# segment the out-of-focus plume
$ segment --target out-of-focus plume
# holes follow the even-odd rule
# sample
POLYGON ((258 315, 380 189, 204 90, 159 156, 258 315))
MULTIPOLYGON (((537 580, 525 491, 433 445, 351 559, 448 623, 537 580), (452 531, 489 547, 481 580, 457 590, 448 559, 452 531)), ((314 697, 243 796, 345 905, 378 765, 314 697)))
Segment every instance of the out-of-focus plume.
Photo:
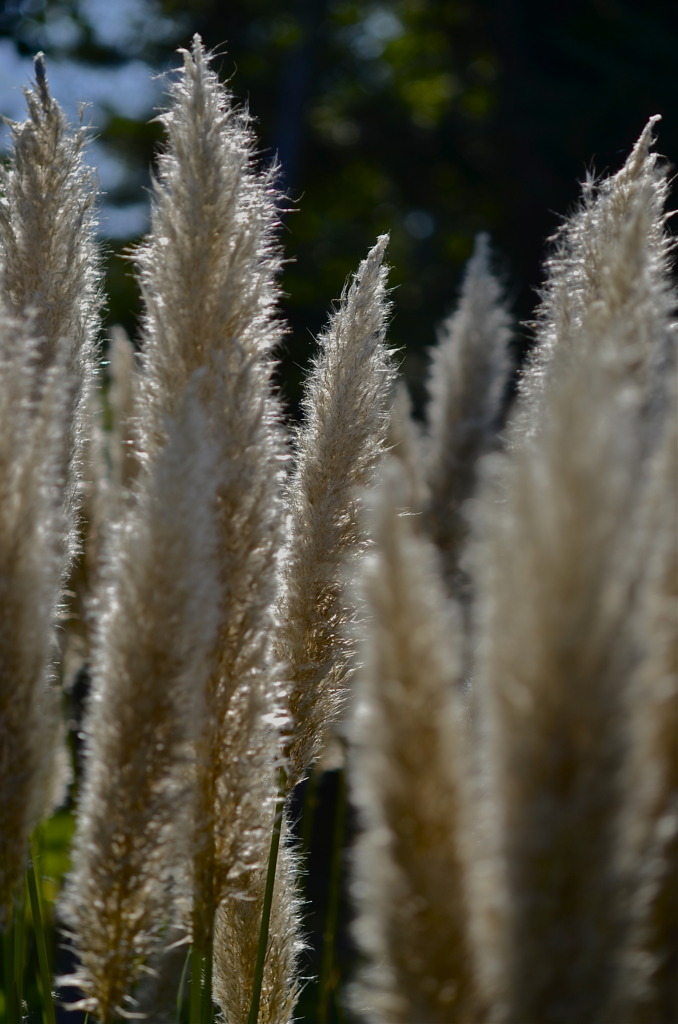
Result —
POLYGON ((470 934, 470 866, 471 862, 470 781, 467 739, 458 701, 458 675, 461 670, 461 635, 457 610, 446 600, 432 543, 414 530, 411 517, 400 513, 408 490, 402 469, 390 459, 384 479, 368 500, 374 504, 370 523, 374 546, 364 560, 361 584, 365 637, 359 650, 351 773, 352 786, 364 829, 356 853, 355 905, 358 912, 356 934, 369 963, 356 990, 354 1005, 367 1020, 392 1024, 470 1022, 477 1018, 476 974, 470 934))
POLYGON ((510 367, 508 350, 510 319, 499 282, 491 272, 489 241, 482 233, 476 240, 473 256, 468 264, 457 309, 442 325, 437 347, 433 351, 428 381, 429 399, 427 414, 429 428, 426 453, 426 478, 429 494, 425 518, 431 535, 441 554, 444 575, 453 590, 460 592, 465 586, 465 577, 459 566, 460 556, 469 532, 463 508, 474 492, 478 459, 496 443, 502 404, 510 367))

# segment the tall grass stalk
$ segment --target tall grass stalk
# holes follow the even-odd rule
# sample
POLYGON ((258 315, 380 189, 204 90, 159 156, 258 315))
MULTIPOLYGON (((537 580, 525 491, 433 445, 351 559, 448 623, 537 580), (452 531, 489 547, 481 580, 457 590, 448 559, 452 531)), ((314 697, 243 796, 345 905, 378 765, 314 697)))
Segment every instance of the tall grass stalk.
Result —
POLYGON ((203 697, 203 715, 193 737, 196 782, 192 795, 193 830, 191 932, 194 945, 219 972, 219 950, 212 956, 214 918, 221 906, 228 915, 246 877, 250 882, 266 854, 265 828, 274 799, 273 764, 277 754, 276 712, 280 701, 280 674, 272 656, 273 610, 278 588, 277 565, 282 526, 281 475, 285 455, 280 406, 272 388, 272 349, 282 334, 275 310, 279 256, 271 238, 276 218, 272 171, 262 174, 255 170, 248 118, 219 81, 197 36, 171 89, 171 108, 162 118, 168 137, 154 190, 150 235, 138 256, 145 308, 144 361, 138 409, 140 458, 152 461, 163 437, 163 416, 173 410, 183 383, 197 368, 205 367, 204 389, 209 393, 209 434, 219 450, 215 470, 216 569, 222 594, 214 607, 218 621, 203 697))
POLYGON ((189 994, 189 1024, 211 1024, 214 1013, 212 997, 212 974, 211 951, 205 952, 193 943, 190 953, 190 966, 191 972, 189 994))
POLYGON ((215 999, 220 1007, 227 1007, 229 1024, 246 1024, 254 1003, 258 999, 259 1012, 258 1024, 287 1024, 292 1020, 294 1008, 299 992, 299 983, 296 972, 298 955, 303 947, 299 932, 300 907, 297 892, 298 862, 290 843, 288 816, 283 812, 279 834, 274 816, 268 817, 266 835, 270 843, 268 862, 242 876, 240 889, 232 900, 222 904, 216 916, 214 989, 215 999))

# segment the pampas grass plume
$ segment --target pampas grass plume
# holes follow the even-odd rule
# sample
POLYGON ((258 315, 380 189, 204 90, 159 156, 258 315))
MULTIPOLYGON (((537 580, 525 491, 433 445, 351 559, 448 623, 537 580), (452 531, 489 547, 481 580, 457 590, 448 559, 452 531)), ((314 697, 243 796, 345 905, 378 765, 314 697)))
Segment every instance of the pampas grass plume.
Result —
POLYGON ((399 513, 407 490, 402 468, 389 459, 382 482, 372 495, 371 531, 374 547, 364 560, 361 585, 365 638, 360 647, 356 685, 351 780, 363 830, 355 855, 354 897, 358 913, 356 935, 369 963, 355 993, 354 1004, 363 1019, 391 1024, 471 1022, 477 1013, 475 969, 469 929, 470 861, 470 776, 465 730, 457 697, 460 651, 459 618, 445 597, 432 544, 413 529, 413 517, 399 513))
POLYGON ((49 90, 42 53, 35 58, 36 87, 24 91, 29 115, 24 122, 11 125, 13 149, 8 166, 0 170, 0 192, 4 197, 0 205, 0 293, 6 310, 12 316, 31 316, 31 333, 38 341, 38 358, 43 370, 60 361, 68 375, 70 410, 63 437, 64 499, 68 519, 71 556, 77 549, 77 512, 80 500, 83 450, 88 422, 87 405, 97 374, 97 335, 102 298, 100 265, 96 242, 95 177, 83 158, 89 132, 81 125, 73 130, 49 90))
MULTIPOLYGON (((185 864, 191 853, 191 742, 204 715, 204 686, 215 638, 221 594, 215 571, 216 534, 213 516, 216 451, 210 440, 197 380, 193 381, 167 430, 169 440, 152 467, 140 480, 137 499, 110 546, 98 602, 100 610, 92 667, 92 688, 85 728, 85 782, 79 804, 72 870, 62 909, 81 963, 75 981, 86 995, 81 1004, 105 1023, 134 1008, 134 988, 146 965, 179 924, 181 904, 172 904, 171 890, 186 874, 185 864)), ((188 894, 184 885, 177 895, 186 903, 188 894)))
POLYGON ((670 325, 676 299, 670 287, 669 241, 664 210, 668 190, 666 169, 653 150, 656 116, 650 119, 620 172, 598 182, 586 181, 579 211, 566 221, 555 237, 555 250, 547 265, 549 273, 537 319, 536 343, 520 382, 521 400, 513 417, 512 436, 515 443, 538 432, 542 409, 548 398, 548 382, 558 374, 561 359, 574 357, 580 348, 605 342, 614 346, 609 355, 608 370, 623 379, 641 384, 640 399, 652 415, 658 404, 656 391, 666 386, 661 377, 675 345, 675 326, 670 325))
POLYGON ((48 813, 60 797, 64 778, 56 757, 56 745, 61 728, 58 692, 54 691, 55 622, 62 595, 64 568, 62 489, 63 484, 60 441, 67 424, 68 385, 63 366, 57 363, 46 374, 41 366, 40 343, 31 337, 26 324, 12 319, 0 309, 0 583, 0 925, 7 925, 15 893, 25 870, 30 832, 42 815, 48 813))
POLYGON ((428 528, 441 553, 444 574, 452 586, 459 588, 461 580, 459 561, 468 530, 464 512, 464 504, 473 494, 478 460, 496 441, 502 403, 509 373, 508 343, 510 338, 510 319, 500 285, 490 270, 489 238, 482 234, 477 237, 472 257, 467 266, 457 309, 443 324, 437 346, 433 349, 428 381, 429 401, 427 409, 428 429, 426 452, 426 477, 429 493, 426 514, 428 528))
POLYGON ((644 652, 628 698, 631 747, 626 784, 627 797, 619 839, 619 860, 626 877, 631 908, 631 928, 610 1018, 626 1013, 634 1023, 668 1022, 678 1015, 678 998, 675 981, 678 964, 678 734, 678 394, 674 393, 660 445, 652 459, 643 501, 643 517, 649 550, 646 573, 640 589, 640 607, 636 626, 644 652))
MULTIPOLYGON (((220 905, 215 918, 213 999, 221 1009, 228 1024, 247 1024, 250 1012, 266 878, 266 864, 242 874, 232 895, 220 905)), ((283 822, 281 844, 276 870, 271 917, 258 1018, 258 1024, 290 1024, 301 987, 297 976, 298 958, 304 946, 299 927, 301 907, 297 889, 297 881, 300 864, 291 847, 287 822, 283 822)), ((266 835, 270 834, 272 820, 264 818, 262 823, 267 826, 266 835)))
MULTIPOLYGON (((142 451, 151 451, 162 434, 162 422, 194 372, 219 351, 227 361, 226 372, 251 360, 261 363, 281 337, 281 327, 275 316, 278 293, 276 278, 281 260, 271 238, 277 219, 274 186, 275 167, 262 174, 254 169, 254 141, 246 112, 236 107, 231 94, 220 84, 198 35, 194 37, 190 53, 182 50, 183 70, 170 89, 171 108, 159 118, 167 134, 167 144, 159 159, 159 171, 153 189, 150 237, 137 253, 145 312, 142 360, 145 371, 141 383, 144 398, 140 405, 142 451)), ((263 362, 260 373, 270 375, 270 366, 263 362)))
MULTIPOLYGON (((192 943, 214 963, 215 977, 223 977, 222 960, 252 976, 257 946, 251 907, 261 907, 264 881, 260 870, 268 843, 276 789, 276 761, 279 755, 280 673, 271 652, 278 584, 278 554, 283 528, 281 489, 285 450, 280 404, 272 390, 272 348, 282 336, 276 313, 279 256, 271 238, 276 221, 274 169, 262 174, 254 168, 254 143, 245 113, 235 107, 231 94, 220 84, 197 35, 190 53, 183 51, 183 73, 171 89, 171 108, 161 119, 169 136, 154 191, 150 236, 138 256, 146 311, 139 410, 141 458, 152 460, 162 437, 162 413, 172 411, 182 381, 197 367, 207 367, 204 388, 209 395, 210 433, 219 451, 215 467, 216 564, 221 588, 217 632, 205 688, 206 713, 194 739, 196 770, 193 813, 193 858, 192 943), (217 910, 224 929, 240 947, 226 949, 212 941, 217 910)), ((283 975, 295 958, 296 926, 291 913, 279 935, 276 965, 268 965, 283 975)), ((228 986, 218 989, 226 1016, 241 1012, 227 1003, 228 986)))
POLYGON ((420 512, 425 509, 429 500, 429 492, 425 474, 424 446, 425 441, 420 424, 414 419, 411 399, 404 380, 397 380, 389 421, 387 442, 389 454, 398 459, 402 466, 407 484, 407 507, 412 511, 420 512))
POLYGON ((385 253, 388 237, 381 236, 345 289, 339 306, 319 342, 319 350, 307 381, 302 406, 305 419, 296 437, 296 459, 287 490, 290 516, 290 536, 283 564, 284 586, 276 651, 289 677, 290 734, 287 743, 287 767, 291 786, 301 779, 321 751, 326 728, 337 716, 345 698, 350 643, 345 639, 344 627, 353 614, 342 590, 348 561, 364 544, 364 533, 359 523, 357 489, 369 484, 385 447, 394 368, 385 340, 387 314, 385 253))
POLYGON ((600 191, 615 213, 616 240, 594 232, 595 218, 581 238, 577 217, 570 227, 582 247, 609 246, 607 262, 587 262, 589 297, 579 313, 561 321, 540 398, 526 398, 539 430, 498 462, 488 476, 478 514, 477 566, 480 641, 477 686, 497 846, 487 843, 495 858, 500 896, 498 961, 503 979, 494 995, 506 1019, 519 1024, 534 1020, 602 1020, 612 994, 629 920, 624 907, 624 888, 615 858, 615 843, 626 795, 622 774, 630 753, 625 710, 642 649, 632 627, 647 554, 636 492, 644 485, 646 440, 643 428, 647 377, 638 371, 646 347, 667 332, 666 300, 653 279, 658 223, 651 190, 636 185, 648 161, 646 133, 627 166, 624 193, 619 198, 620 175, 600 191), (633 195, 637 207, 623 220, 627 191, 633 195), (634 333, 640 316, 643 330, 634 333))
POLYGON ((483 940, 489 959, 498 958, 507 992, 493 992, 496 1003, 507 997, 506 1019, 512 1022, 598 1020, 609 994, 624 923, 621 907, 621 887, 614 869, 614 836, 624 797, 621 774, 627 747, 624 720, 625 696, 638 655, 626 625, 633 616, 633 584, 640 574, 640 554, 634 535, 632 511, 638 464, 634 459, 634 426, 615 414, 605 382, 588 367, 551 388, 548 424, 543 427, 538 451, 524 450, 500 472, 500 493, 483 492, 492 516, 477 548, 481 646, 476 683, 483 737, 481 756, 491 797, 491 820, 499 832, 496 847, 488 837, 485 849, 500 877, 498 949, 491 935, 483 940))

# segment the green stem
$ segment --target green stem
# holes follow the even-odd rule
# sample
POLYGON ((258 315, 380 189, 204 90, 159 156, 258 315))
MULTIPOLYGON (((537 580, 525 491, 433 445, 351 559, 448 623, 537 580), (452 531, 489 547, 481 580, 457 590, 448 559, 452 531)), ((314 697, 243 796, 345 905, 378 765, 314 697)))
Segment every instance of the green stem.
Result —
POLYGON ((14 979, 17 1012, 19 1021, 23 1020, 23 994, 26 959, 26 924, 25 891, 22 887, 14 906, 14 941, 13 945, 14 979))
POLYGON ((34 840, 32 857, 28 867, 26 876, 38 956, 42 994, 43 1012, 43 1019, 46 1024, 56 1024, 55 1010, 52 992, 52 977, 50 968, 47 948, 46 933, 44 927, 42 901, 37 882, 35 871, 36 849, 34 840))
POLYGON ((212 1024, 214 1013, 212 994, 212 943, 203 958, 203 978, 201 1012, 201 1024, 212 1024))
MULTIPOLYGON (((193 944, 190 951, 191 977, 189 1005, 189 1018, 190 1024, 212 1024, 214 1013, 212 997, 212 949, 210 943, 210 948, 204 952, 193 944)), ((181 998, 178 1005, 179 1012, 181 1008, 181 998)))
POLYGON ((323 947, 319 985, 319 994, 317 1018, 317 1024, 327 1024, 330 995, 336 986, 336 980, 333 976, 335 944, 341 890, 342 860, 346 814, 346 785, 344 771, 340 770, 338 774, 337 792, 335 799, 335 809, 328 900, 323 937, 323 947))
POLYGON ((189 947, 186 956, 181 974, 177 996, 176 1011, 177 1009, 177 1021, 180 1023, 184 999, 186 982, 189 966, 191 959, 191 947, 189 947))
POLYGON ((287 774, 283 768, 279 768, 278 792, 276 799, 274 820, 268 862, 259 939, 253 984, 252 996, 247 1024, 257 1024, 258 1021, 266 955, 268 947, 269 930, 276 870, 284 808, 287 790, 287 774))
POLYGON ((196 945, 192 945, 190 954, 191 966, 191 975, 189 999, 189 1018, 190 1024, 201 1024, 202 1012, 202 979, 203 957, 202 951, 196 945))

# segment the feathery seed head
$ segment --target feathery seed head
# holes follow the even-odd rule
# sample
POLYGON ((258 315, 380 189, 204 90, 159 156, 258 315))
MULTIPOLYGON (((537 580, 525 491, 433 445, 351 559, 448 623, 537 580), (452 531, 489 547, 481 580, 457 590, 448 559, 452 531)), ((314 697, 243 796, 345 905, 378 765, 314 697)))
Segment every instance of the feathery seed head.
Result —
POLYGON ((160 118, 167 132, 167 145, 159 160, 158 177, 154 185, 150 236, 137 255, 146 310, 143 355, 147 371, 143 383, 147 407, 142 425, 142 446, 155 445, 164 410, 169 410, 193 370, 221 351, 226 357, 229 370, 253 357, 262 362, 262 372, 270 374, 269 357, 282 332, 276 314, 280 257, 272 242, 277 219, 273 184, 275 169, 260 174, 254 168, 254 142, 246 114, 236 107, 231 93, 220 84, 197 35, 190 53, 184 50, 181 77, 170 87, 171 109, 160 118))
POLYGON ((597 344, 581 350, 577 359, 561 360, 549 388, 538 439, 496 459, 476 507, 475 575, 478 588, 479 653, 476 679, 488 815, 483 847, 490 895, 481 945, 486 951, 484 970, 494 1004, 502 1007, 500 1017, 519 1024, 527 1020, 599 1020, 611 993, 625 928, 623 890, 614 857, 616 831, 625 797, 622 771, 628 748, 626 701, 640 653, 633 629, 636 595, 647 553, 638 529, 636 492, 644 477, 637 409, 604 358, 620 341, 600 336, 597 344))
POLYGON ((186 861, 191 856, 191 742, 205 716, 204 686, 215 638, 221 594, 215 571, 216 536, 213 516, 217 453, 209 435, 209 418, 202 406, 200 374, 193 378, 177 408, 176 419, 165 428, 169 439, 151 468, 139 479, 137 501, 117 528, 98 602, 101 610, 92 667, 93 686, 86 725, 86 775, 80 803, 72 872, 62 908, 81 962, 76 981, 85 994, 83 1005, 105 1021, 126 1011, 144 966, 185 910, 186 861))
MULTIPOLYGON (((214 951, 214 998, 229 1024, 247 1024, 251 1003, 267 869, 265 863, 239 876, 237 889, 220 906, 216 916, 214 951)), ((268 943, 257 1024, 291 1024, 300 986, 296 976, 297 961, 304 946, 300 931, 301 911, 297 885, 299 863, 289 842, 289 825, 283 819, 280 851, 277 864, 268 943)), ((270 839, 271 818, 260 812, 259 817, 270 839)))
POLYGON ((40 343, 30 337, 25 324, 11 319, 0 309, 0 554, 0 920, 5 920, 24 870, 30 831, 42 815, 58 801, 63 776, 56 768, 55 749, 60 729, 58 694, 51 688, 55 648, 54 625, 61 596, 64 568, 63 524, 61 504, 62 472, 59 441, 65 429, 68 391, 62 365, 53 366, 46 375, 40 366, 40 343))
POLYGON ((675 869, 678 858, 678 761, 675 754, 678 742, 678 394, 674 389, 661 438, 650 464, 648 481, 641 494, 641 511, 648 549, 646 570, 639 592, 639 612, 634 626, 643 652, 628 696, 631 748, 625 781, 626 800, 618 840, 618 863, 627 881, 631 921, 609 1020, 626 1015, 635 1020, 670 1020, 677 1011, 675 984, 678 923, 678 880, 675 869))
POLYGON ((408 487, 396 460, 388 460, 383 477, 373 495, 370 532, 374 545, 363 562, 361 580, 362 616, 353 740, 352 784, 364 831, 356 852, 357 937, 370 962, 356 994, 355 1002, 372 1022, 471 1022, 476 1011, 474 969, 469 930, 470 846, 468 754, 457 694, 462 663, 458 615, 444 594, 432 544, 413 528, 413 517, 400 513, 408 487))
POLYGON ((34 318, 33 334, 41 340, 44 365, 50 365, 55 359, 58 345, 67 348, 69 369, 82 371, 92 361, 101 299, 98 256, 95 239, 95 208, 96 191, 94 174, 84 163, 83 156, 89 133, 83 126, 72 129, 48 88, 43 55, 38 55, 35 62, 37 90, 25 89, 28 117, 24 122, 11 124, 13 149, 10 165, 0 171, 0 189, 4 195, 0 208, 0 285, 6 309, 14 315, 31 313, 34 318))
POLYGON ((476 240, 473 255, 467 267, 457 310, 443 323, 437 347, 433 350, 428 385, 430 398, 427 413, 429 432, 427 439, 426 474, 430 495, 426 510, 427 524, 443 558, 444 575, 459 588, 460 580, 459 558, 468 530, 463 509, 475 486, 477 461, 496 441, 502 401, 510 367, 508 355, 510 320, 500 285, 490 270, 489 238, 482 233, 476 240))
POLYGON ((72 559, 78 549, 77 513, 81 498, 82 464, 88 423, 87 404, 97 373, 97 333, 102 302, 100 260, 96 241, 95 176, 83 159, 89 132, 81 125, 73 130, 49 90, 42 54, 35 61, 36 88, 24 90, 29 114, 24 122, 11 125, 13 148, 9 165, 0 171, 0 298, 10 316, 31 318, 31 332, 38 342, 39 361, 43 371, 59 362, 63 365, 70 402, 62 435, 63 499, 68 521, 69 554, 72 559))
POLYGON ((584 185, 580 210, 567 220, 556 237, 556 251, 546 265, 549 275, 539 312, 536 343, 521 382, 520 397, 512 427, 513 440, 532 437, 538 431, 550 379, 556 377, 561 359, 581 358, 582 349, 605 342, 612 346, 607 356, 608 371, 628 380, 635 378, 642 386, 639 398, 650 418, 662 403, 666 385, 660 370, 676 347, 675 327, 670 324, 678 302, 670 284, 670 243, 666 228, 667 172, 652 149, 654 142, 654 126, 659 117, 650 119, 624 166, 612 177, 584 185))
POLYGON ((268 781, 279 742, 270 721, 279 716, 278 671, 271 654, 274 609, 278 584, 278 554, 282 528, 281 483, 284 448, 280 407, 271 387, 271 353, 282 332, 276 316, 278 253, 271 242, 276 221, 273 171, 259 174, 254 165, 254 143, 246 115, 235 107, 231 93, 221 85, 197 36, 190 52, 183 51, 183 69, 170 91, 171 107, 162 119, 168 136, 155 185, 149 238, 138 255, 145 313, 139 408, 139 447, 151 466, 163 441, 165 415, 173 411, 183 383, 199 366, 206 369, 201 385, 208 411, 210 437, 217 449, 215 469, 215 525, 218 539, 216 569, 221 590, 217 629, 205 685, 205 715, 194 736, 195 762, 192 940, 205 953, 211 947, 215 912, 238 886, 241 875, 260 863, 263 838, 260 815, 269 809, 268 781))
POLYGON ((424 439, 420 425, 414 418, 412 412, 412 405, 406 384, 403 380, 399 380, 396 385, 389 421, 387 442, 389 454, 395 457, 402 463, 408 483, 407 507, 414 512, 421 512, 428 502, 429 492, 424 470, 424 439))
POLYGON ((359 489, 368 485, 386 446, 392 387, 395 373, 392 355, 384 342, 388 309, 384 255, 389 236, 381 236, 343 292, 340 304, 319 340, 319 350, 308 378, 302 405, 305 417, 296 439, 296 460, 287 491, 290 514, 290 536, 283 562, 284 589, 280 614, 281 625, 276 638, 276 654, 289 675, 288 703, 291 720, 287 749, 290 786, 299 781, 320 752, 326 727, 336 718, 345 697, 350 645, 342 629, 353 613, 343 593, 345 576, 351 572, 351 562, 366 540, 358 521, 359 489))

